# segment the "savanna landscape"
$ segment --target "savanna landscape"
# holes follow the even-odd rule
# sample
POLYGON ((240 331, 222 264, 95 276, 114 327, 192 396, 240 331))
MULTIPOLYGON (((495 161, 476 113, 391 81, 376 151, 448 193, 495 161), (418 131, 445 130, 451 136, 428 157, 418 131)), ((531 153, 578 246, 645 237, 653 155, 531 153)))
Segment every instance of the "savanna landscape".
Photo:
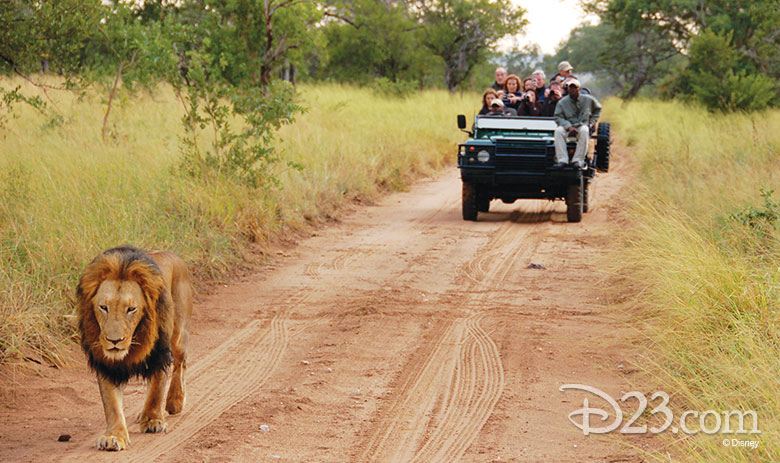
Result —
MULTIPOLYGON (((102 2, 5 2, 0 13, 0 461, 581 462, 779 462, 780 406, 777 396, 780 361, 780 108, 780 5, 777 0, 702 2, 594 1, 570 2, 589 16, 550 50, 507 42, 539 18, 528 2, 500 3, 484 0, 298 2, 278 0, 102 2), (599 120, 612 126, 611 166, 591 182, 589 211, 580 222, 569 222, 564 201, 494 199, 476 221, 463 220, 457 145, 470 137, 455 125, 459 113, 472 123, 499 68, 524 80, 539 70, 552 80, 570 62, 579 82, 604 106, 599 120), (140 376, 128 381, 119 402, 130 435, 125 449, 95 443, 108 432, 96 373, 83 352, 83 270, 102 251, 123 245, 174 252, 186 264, 195 294, 187 346, 184 408, 165 412, 166 427, 146 427, 146 384, 140 376), (602 396, 565 385, 588 385, 602 396)), ((546 14, 561 14, 551 1, 546 14)))

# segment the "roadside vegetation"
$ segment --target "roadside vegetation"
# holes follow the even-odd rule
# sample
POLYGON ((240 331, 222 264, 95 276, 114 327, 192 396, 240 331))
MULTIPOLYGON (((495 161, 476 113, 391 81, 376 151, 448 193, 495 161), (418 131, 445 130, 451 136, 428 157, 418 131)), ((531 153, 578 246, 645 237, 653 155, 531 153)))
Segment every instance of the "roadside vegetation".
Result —
MULTIPOLYGON (((194 270, 202 287, 236 271, 277 241, 328 219, 345 205, 356 201, 369 202, 383 191, 404 189, 414 177, 429 173, 447 163, 460 136, 455 126, 455 114, 472 111, 477 95, 453 96, 442 90, 431 90, 405 98, 376 97, 376 90, 336 85, 305 85, 297 88, 302 111, 293 123, 282 127, 272 145, 279 160, 268 166, 267 178, 275 180, 256 187, 237 180, 231 172, 214 169, 194 177, 182 163, 181 122, 184 110, 170 87, 161 86, 154 92, 120 93, 107 131, 108 142, 102 142, 101 91, 88 92, 82 97, 70 92, 48 90, 48 104, 59 109, 58 118, 21 105, 0 132, 0 298, 0 363, 24 358, 61 365, 63 348, 73 333, 70 322, 72 292, 81 269, 100 251, 121 244, 170 249, 182 255, 194 270)), ((17 79, 7 83, 31 95, 40 91, 17 79)), ((207 145, 214 140, 208 128, 198 133, 199 144, 207 145)), ((240 118, 229 122, 240 127, 240 118)))
MULTIPOLYGON (((632 158, 638 161, 637 186, 630 200, 631 228, 624 234, 615 275, 626 284, 631 305, 637 309, 650 342, 649 357, 637 360, 657 377, 662 388, 671 395, 677 421, 684 410, 709 411, 756 410, 760 434, 673 435, 667 431, 670 440, 675 439, 670 452, 684 457, 684 461, 707 462, 780 461, 780 403, 777 392, 780 387, 780 219, 780 111, 771 111, 749 114, 715 114, 693 105, 644 101, 621 106, 609 106, 609 116, 623 145, 631 147, 632 158), (758 449, 724 447, 723 439, 760 440, 758 449)), ((698 429, 698 419, 690 419, 689 428, 698 429)), ((670 461, 665 451, 657 456, 659 461, 670 461)), ((708 430, 715 426, 714 419, 706 422, 708 430)), ((745 427, 752 430, 752 420, 747 418, 745 427)))

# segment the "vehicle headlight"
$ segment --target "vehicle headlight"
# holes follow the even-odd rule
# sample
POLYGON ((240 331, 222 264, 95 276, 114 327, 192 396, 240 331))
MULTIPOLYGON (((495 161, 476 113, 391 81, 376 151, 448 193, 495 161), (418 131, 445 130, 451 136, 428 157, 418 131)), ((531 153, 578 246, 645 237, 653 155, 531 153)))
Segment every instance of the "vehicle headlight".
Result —
POLYGON ((482 150, 478 152, 477 157, 478 161, 482 163, 486 163, 490 158, 490 153, 486 150, 482 150))

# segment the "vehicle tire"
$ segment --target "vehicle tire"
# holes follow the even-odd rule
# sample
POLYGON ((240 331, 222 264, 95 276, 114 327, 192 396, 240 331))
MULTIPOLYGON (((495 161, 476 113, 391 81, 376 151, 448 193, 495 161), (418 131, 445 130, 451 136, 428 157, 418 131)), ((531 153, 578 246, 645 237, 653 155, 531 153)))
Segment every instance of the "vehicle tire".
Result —
POLYGON ((566 200, 567 210, 567 218, 568 222, 581 222, 583 215, 583 203, 584 205, 583 196, 583 179, 581 176, 579 183, 569 186, 568 188, 566 200))
POLYGON ((596 169, 602 172, 608 172, 609 166, 611 142, 611 132, 610 123, 606 122, 603 122, 598 125, 596 140, 597 139, 595 150, 596 160, 596 169))
POLYGON ((490 203, 492 199, 492 198, 488 197, 483 194, 479 194, 477 198, 477 208, 478 212, 489 212, 490 203))
POLYGON ((463 182, 462 191, 462 212, 463 220, 476 221, 478 216, 477 201, 477 187, 471 183, 463 182))
POLYGON ((590 194, 589 187, 591 182, 583 179, 583 210, 584 214, 589 212, 590 200, 590 194))

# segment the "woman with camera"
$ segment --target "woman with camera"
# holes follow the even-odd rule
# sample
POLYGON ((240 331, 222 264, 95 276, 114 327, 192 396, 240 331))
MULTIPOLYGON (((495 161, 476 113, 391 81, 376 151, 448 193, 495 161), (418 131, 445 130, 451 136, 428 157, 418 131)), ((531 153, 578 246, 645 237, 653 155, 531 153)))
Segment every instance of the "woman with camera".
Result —
POLYGON ((536 100, 535 79, 529 78, 524 81, 524 91, 519 96, 518 103, 516 109, 519 116, 533 117, 540 116, 541 112, 542 103, 536 100))
POLYGON ((505 107, 513 109, 517 111, 521 101, 521 83, 519 77, 513 74, 507 76, 504 82, 504 88, 503 86, 504 95, 502 98, 505 107))

